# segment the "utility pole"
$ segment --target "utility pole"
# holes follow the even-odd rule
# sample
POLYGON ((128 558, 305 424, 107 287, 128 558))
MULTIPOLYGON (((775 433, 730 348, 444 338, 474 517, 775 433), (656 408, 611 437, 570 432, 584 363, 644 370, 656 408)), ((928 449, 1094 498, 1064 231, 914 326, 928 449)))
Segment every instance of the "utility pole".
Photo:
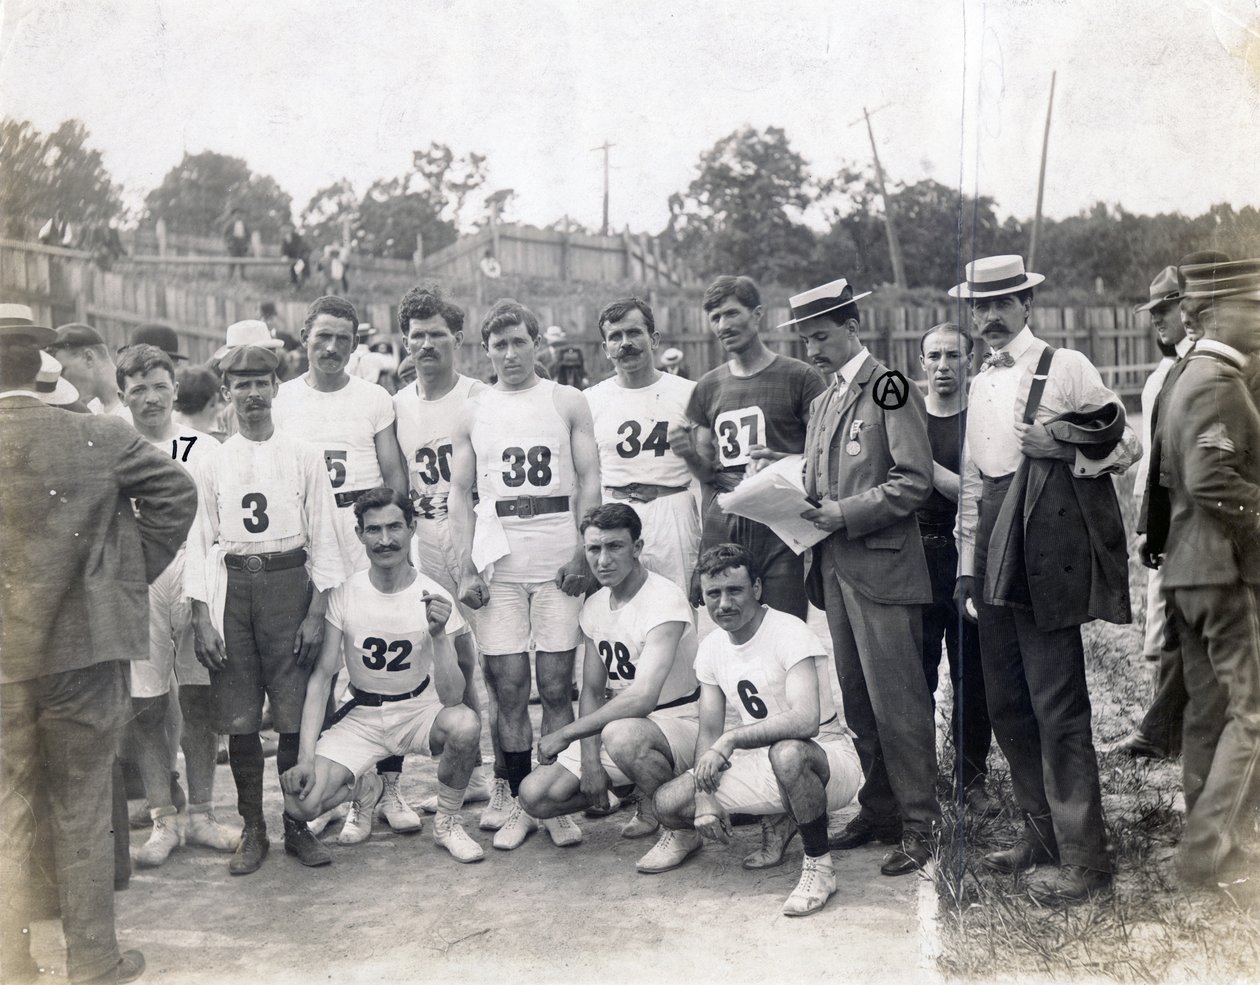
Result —
MULTIPOLYGON (((886 189, 884 177, 870 120, 872 114, 863 107, 863 118, 866 124, 871 145, 878 187, 885 206, 885 222, 895 287, 902 289, 908 288, 904 260, 899 240, 896 233, 896 219, 895 206, 886 189)), ((877 113, 891 104, 887 104, 873 112, 877 113)), ((855 125, 863 120, 856 120, 848 125, 855 125)))
POLYGON ((1048 142, 1050 133, 1055 84, 1057 71, 1052 71, 1051 85, 1044 132, 1036 200, 1034 220, 1031 234, 1027 269, 1036 270, 1036 258, 1042 215, 1043 198, 1048 152, 1048 142))
POLYGON ((593 152, 598 151, 603 151, 603 209, 601 235, 609 236, 609 150, 616 145, 605 140, 603 144, 590 150, 593 152))

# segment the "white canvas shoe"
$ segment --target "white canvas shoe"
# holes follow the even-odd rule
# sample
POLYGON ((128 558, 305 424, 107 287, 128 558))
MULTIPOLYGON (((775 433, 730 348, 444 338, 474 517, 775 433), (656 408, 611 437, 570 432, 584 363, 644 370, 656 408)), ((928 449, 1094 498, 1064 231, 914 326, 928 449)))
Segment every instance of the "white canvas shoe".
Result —
POLYGON ((511 796, 509 784, 506 779, 496 777, 493 783, 488 805, 480 816, 479 827, 483 830, 499 830, 506 822, 511 812, 514 802, 511 796))
POLYGON ((583 840, 583 832, 570 815, 561 815, 553 818, 542 819, 542 824, 557 847, 567 847, 578 844, 583 840))
POLYGON ((782 914, 789 916, 802 916, 822 909, 831 895, 836 892, 836 879, 830 856, 826 855, 816 858, 805 855, 799 882, 784 904, 782 914))
POLYGON ((433 830, 435 843, 444 848, 459 862, 468 863, 479 861, 484 858, 483 849, 466 832, 459 817, 455 815, 439 814, 435 817, 433 830))
POLYGON ((226 852, 234 852, 241 840, 241 829, 220 822, 212 811, 195 811, 189 810, 184 836, 186 845, 196 845, 226 852))
POLYGON ((529 834, 537 830, 538 822, 524 811, 518 800, 513 800, 511 809, 506 820, 496 833, 493 840, 494 848, 502 850, 514 850, 524 843, 529 834))
POLYGON ((163 864, 171 852, 183 842, 177 822, 177 813, 174 807, 152 810, 153 828, 146 843, 134 852, 133 858, 137 866, 146 868, 157 867, 163 864))
POLYGON ((657 842, 636 864, 637 871, 646 874, 654 874, 664 872, 677 867, 702 847, 702 839, 698 832, 691 830, 678 830, 666 829, 657 842))
POLYGON ((339 844, 349 845, 362 843, 370 837, 377 806, 383 794, 384 784, 379 775, 374 772, 367 772, 359 779, 354 789, 353 798, 344 823, 337 840, 339 844))
POLYGON ((412 833, 420 831, 422 824, 421 818, 404 800, 399 786, 400 774, 395 772, 382 773, 383 791, 377 809, 378 813, 386 820, 392 830, 399 833, 412 833))

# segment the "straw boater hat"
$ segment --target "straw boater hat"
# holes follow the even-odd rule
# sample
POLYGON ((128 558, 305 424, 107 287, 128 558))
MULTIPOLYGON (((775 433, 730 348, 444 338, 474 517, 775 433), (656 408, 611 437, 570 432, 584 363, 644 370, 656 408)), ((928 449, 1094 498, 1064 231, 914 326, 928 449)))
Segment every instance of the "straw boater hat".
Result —
POLYGON ((1046 280, 1043 275, 1025 271, 1023 257, 1016 255, 1000 255, 977 259, 967 264, 965 270, 966 280, 948 291, 949 296, 964 299, 977 299, 1003 296, 1036 286, 1046 280))
POLYGON ((870 291, 855 295, 846 279, 841 278, 793 296, 789 300, 792 318, 775 327, 781 328, 790 326, 844 307, 870 295, 870 291))
POLYGON ((682 351, 674 347, 670 347, 663 351, 660 358, 662 365, 668 366, 677 364, 683 361, 684 355, 682 351))
POLYGON ((253 346, 275 350, 282 349, 284 345, 283 341, 272 336, 268 327, 263 321, 250 319, 236 322, 227 327, 226 344, 215 352, 212 359, 218 361, 231 349, 241 346, 253 346))
POLYGON ((567 334, 561 326, 555 325, 551 325, 543 332, 543 339, 546 344, 554 344, 564 342, 567 338, 567 334))
POLYGON ((42 348, 56 340, 56 332, 52 327, 36 325, 33 319, 32 309, 26 305, 7 303, 1 303, 0 308, 0 340, 13 340, 22 339, 42 348))
POLYGON ((41 365, 36 377, 34 391, 42 402, 54 406, 65 406, 74 403, 80 399, 80 394, 76 387, 62 376, 62 364, 45 351, 41 351, 41 365))
POLYGON ((1135 313, 1151 310, 1166 304, 1171 304, 1179 301, 1182 295, 1178 275, 1178 266, 1170 265, 1162 270, 1151 283, 1149 291, 1150 300, 1146 303, 1137 306, 1133 309, 1135 313))
POLYGON ((1260 302, 1260 259, 1190 265, 1180 269, 1185 280, 1184 296, 1190 299, 1211 301, 1225 299, 1255 301, 1260 302))

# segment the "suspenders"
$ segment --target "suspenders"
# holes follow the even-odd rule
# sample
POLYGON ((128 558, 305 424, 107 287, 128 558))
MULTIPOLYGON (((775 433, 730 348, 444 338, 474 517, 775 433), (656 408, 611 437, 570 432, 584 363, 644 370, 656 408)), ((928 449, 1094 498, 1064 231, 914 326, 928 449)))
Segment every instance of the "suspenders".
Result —
POLYGON ((1023 423, 1032 424, 1042 399, 1052 359, 1056 350, 1051 346, 1047 345, 1040 356, 1029 392, 1023 419, 1023 423))

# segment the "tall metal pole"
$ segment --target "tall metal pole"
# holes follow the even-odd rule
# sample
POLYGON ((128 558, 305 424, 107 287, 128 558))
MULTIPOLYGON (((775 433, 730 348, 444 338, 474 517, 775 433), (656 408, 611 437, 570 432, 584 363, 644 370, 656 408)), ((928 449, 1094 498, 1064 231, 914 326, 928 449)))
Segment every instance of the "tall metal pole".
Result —
POLYGON ((1036 259, 1039 235, 1042 218, 1042 206, 1048 154, 1048 142, 1050 133, 1055 84, 1057 71, 1052 71, 1052 78, 1044 132, 1034 218, 1030 241, 1027 270, 1036 270, 1036 259))
POLYGON ((894 204, 886 189, 882 167, 879 159, 869 113, 864 106, 863 112, 871 145, 878 186, 885 205, 886 229, 893 273, 894 283, 898 288, 904 289, 908 287, 903 256, 895 227, 896 218, 894 204))
POLYGON ((606 140, 603 144, 590 150, 603 152, 603 210, 601 234, 605 236, 609 235, 609 150, 615 145, 606 140))

